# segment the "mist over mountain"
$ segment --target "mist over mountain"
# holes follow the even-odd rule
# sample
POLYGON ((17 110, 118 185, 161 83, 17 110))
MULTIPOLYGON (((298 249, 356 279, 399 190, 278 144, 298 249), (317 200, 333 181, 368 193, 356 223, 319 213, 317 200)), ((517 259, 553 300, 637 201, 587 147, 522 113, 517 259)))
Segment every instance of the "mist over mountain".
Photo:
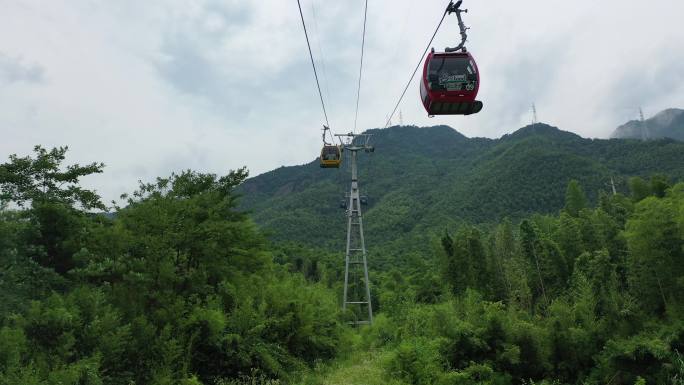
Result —
MULTIPOLYGON (((376 150, 373 154, 360 154, 360 191, 369 197, 369 205, 364 207, 364 225, 369 246, 396 243, 396 247, 411 247, 411 239, 424 238, 462 223, 493 223, 508 217, 515 220, 536 213, 555 213, 563 207, 566 185, 574 178, 582 185, 590 201, 596 202, 600 191, 608 192, 611 178, 615 181, 618 191, 628 193, 627 181, 630 176, 648 177, 659 172, 676 179, 684 178, 684 144, 670 139, 643 141, 628 139, 587 139, 545 124, 533 124, 497 139, 468 138, 448 126, 419 127, 403 126, 369 130, 376 150)), ((345 212, 339 206, 349 188, 349 173, 347 161, 340 170, 319 168, 315 159, 306 165, 279 168, 247 180, 240 188, 243 208, 252 211, 254 219, 276 239, 298 241, 319 246, 339 247, 344 240, 346 228, 345 212)))
POLYGON ((619 127, 612 133, 611 138, 618 138, 648 139, 669 138, 684 141, 684 110, 674 108, 667 109, 642 122, 638 120, 633 120, 619 127))

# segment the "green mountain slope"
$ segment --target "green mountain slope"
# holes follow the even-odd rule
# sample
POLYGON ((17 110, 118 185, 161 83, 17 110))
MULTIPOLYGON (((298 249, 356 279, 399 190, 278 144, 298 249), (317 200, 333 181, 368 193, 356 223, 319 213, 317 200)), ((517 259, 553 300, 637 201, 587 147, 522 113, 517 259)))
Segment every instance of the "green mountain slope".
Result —
MULTIPOLYGON (((664 173, 676 179, 684 178, 684 143, 666 139, 643 142, 630 139, 592 140, 543 124, 534 124, 498 139, 467 138, 446 125, 422 128, 407 126, 371 130, 376 153, 360 155, 360 184, 363 193, 369 195, 369 205, 365 207, 364 222, 369 247, 394 245, 398 248, 424 247, 424 243, 415 241, 462 222, 483 223, 498 221, 505 217, 521 218, 532 213, 556 213, 563 205, 565 189, 569 180, 578 179, 592 201, 596 200, 599 190, 607 190, 611 176, 616 181, 618 189, 627 192, 626 179, 632 176, 649 176, 655 173, 664 173)), ((320 169, 315 160, 305 165, 280 168, 247 180, 241 187, 243 208, 251 210, 256 221, 276 239, 298 241, 322 247, 341 247, 346 231, 344 211, 338 206, 348 188, 348 169, 332 170, 320 169)))

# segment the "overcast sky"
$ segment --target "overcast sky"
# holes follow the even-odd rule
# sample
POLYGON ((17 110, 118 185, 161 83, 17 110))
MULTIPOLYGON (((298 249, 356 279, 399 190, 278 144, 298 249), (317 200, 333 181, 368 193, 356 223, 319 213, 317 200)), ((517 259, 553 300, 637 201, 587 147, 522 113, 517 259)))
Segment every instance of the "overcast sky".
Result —
MULTIPOLYGON (((103 161, 107 166, 104 174, 85 181, 109 200, 135 188, 137 180, 148 180, 187 168, 222 174, 244 165, 255 175, 283 165, 301 164, 312 160, 320 149, 321 110, 295 0, 0 0, 0 161, 13 153, 27 155, 35 144, 47 146, 70 145, 69 162, 103 161)), ((479 97, 484 103, 484 110, 476 116, 427 118, 420 103, 416 78, 400 107, 404 123, 422 126, 447 124, 468 136, 498 137, 531 122, 530 104, 536 103, 540 120, 587 137, 607 137, 615 127, 638 116, 639 105, 648 116, 668 107, 684 107, 684 2, 677 0, 520 0, 464 0, 466 24, 471 27, 468 47, 478 62, 482 78, 479 97)), ((362 129, 382 127, 448 2, 444 0, 369 0, 365 63, 358 126, 362 129)), ((349 132, 353 125, 364 0, 302 0, 332 127, 338 132, 349 132)), ((458 30, 455 15, 447 18, 434 43, 438 50, 458 42, 458 30)))

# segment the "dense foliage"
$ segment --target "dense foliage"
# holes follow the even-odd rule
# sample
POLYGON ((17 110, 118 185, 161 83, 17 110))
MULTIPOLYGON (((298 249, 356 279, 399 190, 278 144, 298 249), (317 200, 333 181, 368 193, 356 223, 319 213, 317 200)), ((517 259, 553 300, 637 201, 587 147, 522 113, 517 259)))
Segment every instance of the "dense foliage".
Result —
MULTIPOLYGON (((238 190, 268 200, 242 168, 222 177, 187 171, 141 185, 110 216, 87 211, 104 207, 96 193, 79 187, 79 178, 102 170, 102 164, 62 166, 67 148, 45 150, 37 146, 35 157, 11 157, 0 168, 0 383, 65 385, 134 384, 218 385, 225 384, 388 384, 489 385, 547 384, 626 385, 663 384, 684 385, 684 184, 662 174, 627 173, 615 194, 605 183, 600 194, 588 193, 583 180, 569 179, 559 170, 560 208, 483 223, 467 221, 452 210, 424 212, 415 228, 403 227, 414 211, 399 191, 386 212, 378 209, 388 203, 376 202, 367 216, 388 215, 371 229, 397 240, 407 238, 417 247, 398 250, 395 241, 382 242, 371 254, 372 299, 375 311, 374 325, 360 329, 349 328, 339 305, 343 272, 342 254, 323 241, 315 248, 295 235, 273 245, 240 208, 238 190)), ((277 238, 295 231, 316 234, 328 228, 315 221, 316 229, 298 228, 299 215, 309 215, 286 196, 307 196, 317 206, 321 197, 282 181, 283 206, 273 204, 271 213, 277 217, 284 206, 293 210, 288 227, 277 238)), ((531 127, 546 134, 520 132, 505 138, 517 148, 527 141, 544 141, 547 146, 568 146, 568 140, 591 146, 583 139, 542 127, 531 127)), ((473 142, 480 157, 489 157, 491 141, 456 138, 433 145, 447 154, 456 143, 465 143, 462 157, 473 142)), ((677 143, 616 141, 618 145, 668 147, 677 143)), ((678 159, 662 167, 678 171, 678 159)), ((426 187, 422 185, 406 187, 417 194, 426 187)), ((513 148, 498 149, 516 159, 513 148)), ((464 187, 451 186, 455 195, 464 187)))
MULTIPOLYGON (((351 356, 340 361, 352 366, 313 372, 302 381, 309 384, 353 384, 343 378, 354 378, 354 373, 366 373, 372 377, 355 377, 366 384, 622 384, 684 384, 684 183, 673 185, 668 177, 658 174, 648 178, 634 177, 627 179, 628 194, 601 192, 593 205, 579 182, 572 179, 564 190, 564 205, 555 215, 535 214, 516 222, 506 219, 497 224, 477 226, 467 224, 435 232, 432 240, 421 243, 422 251, 402 254, 378 251, 393 264, 370 272, 376 318, 373 327, 361 331, 355 352, 371 351, 371 369, 351 356)), ((278 259, 313 280, 321 280, 333 287, 341 281, 342 265, 339 254, 313 253, 301 245, 289 245, 278 259)))
POLYGON ((14 157, 0 167, 0 184, 3 192, 0 219, 0 384, 51 384, 72 385, 115 384, 225 384, 243 377, 286 379, 293 372, 322 359, 335 357, 344 331, 338 319, 338 307, 331 291, 273 264, 269 245, 246 215, 236 210, 235 188, 248 174, 240 169, 224 177, 187 171, 140 186, 113 218, 87 213, 83 209, 103 206, 95 193, 78 187, 78 178, 101 170, 101 165, 61 167, 66 149, 46 151, 37 146, 35 159, 14 157), (8 204, 14 207, 26 206, 21 210, 10 210, 8 204))
POLYGON ((660 195, 661 177, 655 177, 651 184, 639 181, 651 191, 646 198, 636 192, 630 196, 602 194, 596 209, 589 208, 580 185, 575 180, 568 185, 565 208, 556 216, 536 215, 524 220, 517 226, 506 220, 490 231, 466 225, 454 232, 443 234, 435 250, 438 255, 435 269, 416 271, 399 279, 393 274, 377 276, 378 305, 384 311, 363 335, 364 344, 390 352, 384 363, 386 373, 409 384, 684 384, 684 193, 684 183, 669 187, 660 195), (421 281, 430 281, 438 273, 442 292, 426 298, 421 281))

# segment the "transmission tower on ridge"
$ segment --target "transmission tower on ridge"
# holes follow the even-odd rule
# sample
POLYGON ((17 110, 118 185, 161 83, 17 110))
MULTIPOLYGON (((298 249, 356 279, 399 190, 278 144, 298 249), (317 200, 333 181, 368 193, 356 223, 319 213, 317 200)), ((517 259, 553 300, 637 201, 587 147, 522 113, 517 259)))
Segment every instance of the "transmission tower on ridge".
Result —
POLYGON ((538 122, 536 106, 537 105, 533 103, 532 105, 532 109, 533 117, 532 124, 537 124, 538 122))
POLYGON ((649 135, 647 125, 644 116, 642 108, 640 106, 639 110, 641 127, 642 140, 646 141, 649 137, 649 135))
POLYGON ((374 151, 374 147, 369 144, 371 134, 360 134, 351 133, 335 135, 342 141, 343 150, 350 152, 351 168, 351 185, 347 210, 348 221, 345 260, 345 272, 343 302, 343 311, 349 307, 355 314, 355 320, 350 323, 356 325, 365 324, 371 324, 373 317, 367 261, 367 254, 364 237, 361 206, 361 197, 359 189, 357 159, 359 151, 369 153, 374 151), (367 319, 363 319, 364 310, 367 310, 367 319))

